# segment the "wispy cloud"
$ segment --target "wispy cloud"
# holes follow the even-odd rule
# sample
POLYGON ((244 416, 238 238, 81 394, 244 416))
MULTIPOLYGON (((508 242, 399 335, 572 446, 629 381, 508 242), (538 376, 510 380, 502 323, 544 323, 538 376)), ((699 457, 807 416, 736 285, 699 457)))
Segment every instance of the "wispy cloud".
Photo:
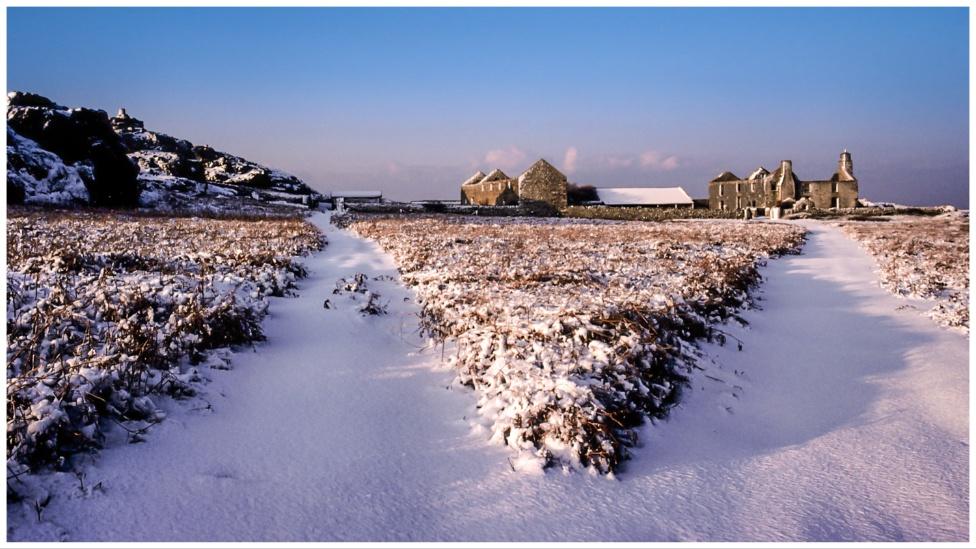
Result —
POLYGON ((608 156, 605 160, 607 164, 610 168, 624 168, 632 166, 634 163, 634 158, 629 156, 608 156))
POLYGON ((578 156, 578 149, 572 145, 565 152, 563 163, 563 169, 567 175, 572 174, 576 171, 578 156))
POLYGON ((670 171, 676 169, 679 165, 679 161, 677 157, 673 155, 665 155, 655 150, 648 150, 641 154, 639 158, 640 166, 646 170, 657 171, 670 171))
POLYGON ((501 149, 494 149, 487 152, 485 156, 484 160, 489 166, 489 168, 498 168, 509 169, 514 168, 523 163, 526 157, 526 153, 514 145, 509 147, 501 149))

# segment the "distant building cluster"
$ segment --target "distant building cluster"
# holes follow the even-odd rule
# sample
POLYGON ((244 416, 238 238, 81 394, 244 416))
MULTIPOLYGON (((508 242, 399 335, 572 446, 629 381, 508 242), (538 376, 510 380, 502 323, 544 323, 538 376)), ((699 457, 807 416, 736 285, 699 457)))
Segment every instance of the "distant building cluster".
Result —
MULTIPOLYGON (((845 150, 840 156, 837 170, 829 180, 802 180, 793 172, 791 160, 783 160, 773 173, 761 166, 743 180, 727 170, 710 182, 708 199, 693 200, 682 187, 626 187, 593 189, 596 200, 587 203, 616 207, 706 208, 718 210, 766 210, 774 208, 797 211, 812 209, 855 208, 858 200, 858 180, 854 177, 851 153, 845 150)), ((498 168, 487 174, 478 171, 461 184, 460 195, 461 203, 467 205, 498 206, 514 206, 544 204, 559 210, 566 208, 569 184, 567 177, 545 160, 541 158, 518 177, 510 177, 498 168)))
POLYGON ((516 178, 511 178, 499 169, 494 169, 487 175, 479 171, 461 184, 461 203, 475 205, 506 206, 544 204, 557 209, 567 208, 567 194, 568 180, 564 175, 544 159, 540 159, 516 178))
MULTIPOLYGON (((545 160, 541 158, 515 179, 495 168, 488 174, 478 171, 461 184, 461 203, 466 205, 509 206, 544 204, 560 210, 567 206, 568 186, 567 177, 545 160)), ((597 199, 594 204, 625 207, 629 206, 690 208, 694 206, 694 200, 680 187, 652 188, 640 187, 623 187, 619 188, 595 188, 597 199)))
POLYGON ((852 154, 845 150, 840 155, 837 172, 828 180, 802 180, 793 172, 791 160, 783 160, 777 169, 771 173, 762 166, 743 180, 731 172, 723 172, 709 183, 709 208, 723 210, 741 210, 747 208, 778 208, 797 211, 812 209, 855 208, 858 197, 858 183, 853 174, 852 154))

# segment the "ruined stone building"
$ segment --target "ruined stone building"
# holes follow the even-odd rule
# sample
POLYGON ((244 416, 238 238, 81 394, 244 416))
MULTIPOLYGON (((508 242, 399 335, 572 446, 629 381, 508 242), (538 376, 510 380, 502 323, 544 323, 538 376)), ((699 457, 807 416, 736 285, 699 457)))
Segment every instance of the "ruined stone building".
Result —
POLYGON ((511 178, 497 168, 486 175, 480 170, 461 184, 461 204, 501 206, 530 205, 544 204, 557 209, 564 209, 567 205, 567 188, 568 182, 566 176, 559 171, 544 159, 540 159, 516 178, 511 178))
POLYGON ((854 176, 851 154, 845 150, 840 155, 837 172, 828 180, 801 180, 792 170, 792 162, 784 159, 772 174, 762 166, 743 180, 730 172, 724 172, 709 183, 709 209, 736 210, 752 207, 763 208, 780 207, 786 209, 800 210, 811 209, 852 208, 856 206, 858 195, 858 182, 854 176))

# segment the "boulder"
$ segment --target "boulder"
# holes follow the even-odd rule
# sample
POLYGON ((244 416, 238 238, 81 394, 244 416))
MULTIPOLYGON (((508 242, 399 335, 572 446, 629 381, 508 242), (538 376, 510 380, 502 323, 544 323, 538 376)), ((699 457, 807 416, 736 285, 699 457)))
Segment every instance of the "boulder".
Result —
POLYGON ((92 179, 92 166, 84 161, 68 166, 56 155, 39 147, 35 142, 17 134, 14 130, 7 127, 7 204, 16 204, 21 203, 63 205, 88 203, 90 199, 87 182, 92 179))
POLYGON ((93 205, 109 207, 125 207, 137 205, 140 190, 137 177, 140 169, 127 157, 127 149, 113 129, 106 113, 100 110, 86 109, 66 109, 41 96, 15 92, 9 96, 7 115, 8 127, 20 135, 35 142, 39 147, 56 155, 67 165, 83 163, 91 166, 91 176, 84 180, 93 205))

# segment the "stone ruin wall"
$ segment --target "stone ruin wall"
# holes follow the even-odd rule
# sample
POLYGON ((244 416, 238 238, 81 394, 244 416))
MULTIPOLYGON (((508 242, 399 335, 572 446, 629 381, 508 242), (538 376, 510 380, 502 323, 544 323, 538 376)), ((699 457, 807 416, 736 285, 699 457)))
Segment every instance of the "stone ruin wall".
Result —
POLYGON ((753 200, 756 207, 773 207, 777 205, 779 192, 771 190, 773 181, 770 177, 760 179, 716 182, 709 185, 709 209, 721 209, 720 204, 724 200, 727 210, 733 210, 753 206, 753 200), (722 186, 722 195, 719 194, 719 186, 722 186), (736 200, 741 198, 741 206, 736 200))
MULTIPOLYGON (((748 180, 714 182, 709 185, 709 209, 721 209, 720 203, 724 201, 727 209, 734 210, 752 206, 755 200, 755 207, 775 207, 780 201, 780 190, 772 191, 770 179, 752 181, 748 180), (722 186, 722 195, 719 194, 719 186, 722 186), (755 182, 755 191, 751 184, 755 182)), ((832 198, 839 198, 839 208, 855 208, 858 196, 858 181, 843 181, 821 180, 819 181, 800 181, 795 197, 783 196, 782 201, 792 198, 797 201, 806 196, 813 201, 816 208, 827 209, 832 207, 832 198), (837 185, 837 192, 832 191, 835 184, 837 185)))
POLYGON ((520 178, 520 199, 522 204, 545 203, 557 209, 564 209, 568 206, 567 191, 567 179, 556 171, 545 170, 540 173, 526 174, 520 178))
POLYGON ((807 195, 814 203, 815 207, 819 209, 828 209, 832 207, 832 198, 836 197, 839 198, 839 208, 855 208, 858 196, 858 185, 856 181, 828 181, 817 181, 801 182, 801 192, 797 193, 802 197, 807 195), (837 184, 837 192, 832 192, 832 185, 837 184), (802 192, 802 188, 808 188, 808 192, 802 192))
POLYGON ((519 204, 518 187, 518 181, 513 178, 480 183, 463 185, 461 189, 461 200, 463 204, 468 204, 494 206, 515 205, 519 204))

